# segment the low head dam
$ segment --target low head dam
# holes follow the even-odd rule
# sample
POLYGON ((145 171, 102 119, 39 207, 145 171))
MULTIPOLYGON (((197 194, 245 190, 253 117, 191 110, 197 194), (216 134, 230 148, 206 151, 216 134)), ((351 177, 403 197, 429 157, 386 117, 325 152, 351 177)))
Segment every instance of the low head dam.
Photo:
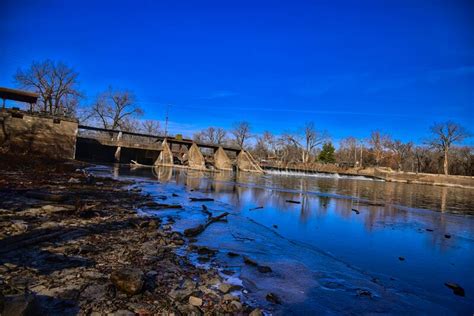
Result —
POLYGON ((231 170, 238 169, 244 171, 263 173, 262 170, 249 153, 241 149, 193 142, 192 140, 179 137, 167 137, 99 128, 79 124, 77 120, 15 109, 1 109, 0 114, 0 147, 12 153, 32 153, 47 157, 59 159, 75 159, 94 162, 113 163, 131 163, 138 166, 155 166, 159 165, 172 166, 178 166, 200 170, 231 170))
POLYGON ((356 175, 382 179, 386 181, 460 187, 474 189, 474 177, 464 176, 449 176, 433 174, 419 174, 407 172, 395 172, 378 168, 354 169, 347 170, 334 166, 329 171, 322 167, 316 170, 312 169, 279 167, 259 164, 250 153, 242 149, 211 144, 197 143, 192 140, 176 137, 144 134, 107 129, 81 125, 74 119, 14 109, 0 109, 0 149, 4 152, 26 154, 30 153, 57 159, 73 159, 101 163, 112 163, 131 164, 142 167, 163 166, 181 167, 199 170, 220 170, 264 173, 264 170, 275 171, 313 173, 333 173, 349 175, 356 175))

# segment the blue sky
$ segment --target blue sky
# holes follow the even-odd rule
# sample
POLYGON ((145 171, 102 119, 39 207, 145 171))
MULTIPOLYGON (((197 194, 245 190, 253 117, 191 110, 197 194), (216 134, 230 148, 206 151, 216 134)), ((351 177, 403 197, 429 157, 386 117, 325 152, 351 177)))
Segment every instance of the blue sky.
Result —
POLYGON ((132 90, 146 112, 145 118, 164 120, 166 104, 172 104, 170 115, 173 131, 183 130, 187 134, 210 125, 228 128, 236 121, 248 120, 257 134, 267 129, 277 134, 296 129, 307 121, 314 121, 317 127, 329 131, 335 141, 346 136, 367 137, 371 130, 379 129, 403 140, 420 140, 426 136, 430 125, 437 121, 453 120, 474 131, 474 0, 423 1, 155 1, 41 1, 3 0, 0 5, 1 16, 0 27, 0 86, 15 86, 12 78, 18 67, 27 67, 34 60, 50 59, 63 61, 78 71, 81 87, 88 97, 82 103, 90 103, 98 93, 110 86, 132 90))

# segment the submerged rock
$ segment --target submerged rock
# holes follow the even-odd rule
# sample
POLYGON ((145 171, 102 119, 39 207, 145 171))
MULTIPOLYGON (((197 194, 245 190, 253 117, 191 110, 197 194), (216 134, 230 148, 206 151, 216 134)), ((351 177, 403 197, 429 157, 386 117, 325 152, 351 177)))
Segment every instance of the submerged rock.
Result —
POLYGON ((257 270, 261 273, 268 273, 272 272, 272 269, 268 266, 263 266, 259 265, 257 268, 257 270))
POLYGON ((453 293, 456 295, 464 297, 465 296, 465 292, 464 290, 459 284, 451 282, 446 282, 445 285, 446 286, 451 289, 452 289, 453 293))
POLYGON ((123 268, 115 271, 111 274, 110 278, 112 282, 117 288, 123 292, 133 295, 138 293, 142 290, 144 283, 144 275, 142 271, 138 269, 134 268, 123 268))
POLYGON ((258 266, 257 262, 253 260, 246 256, 244 256, 243 259, 245 264, 253 266, 258 266))
POLYGON ((277 304, 281 304, 282 302, 280 298, 274 293, 271 292, 266 295, 266 300, 270 302, 270 303, 277 304))

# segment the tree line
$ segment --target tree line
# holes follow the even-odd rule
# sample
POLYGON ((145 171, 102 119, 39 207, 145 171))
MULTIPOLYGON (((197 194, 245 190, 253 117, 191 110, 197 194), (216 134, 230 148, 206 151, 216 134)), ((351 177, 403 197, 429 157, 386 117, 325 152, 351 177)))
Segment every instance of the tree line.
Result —
MULTIPOLYGON (((471 136, 465 128, 454 122, 435 123, 430 129, 429 137, 420 144, 412 142, 404 142, 380 131, 373 131, 368 138, 347 137, 339 141, 338 148, 335 148, 327 131, 317 129, 314 122, 308 122, 295 131, 287 131, 280 135, 275 135, 268 131, 255 135, 249 122, 237 122, 229 131, 219 127, 209 127, 194 134, 193 139, 198 142, 232 146, 248 149, 261 163, 308 166, 320 163, 337 165, 341 167, 385 167, 401 171, 465 175, 474 176, 474 154, 472 146, 461 146, 462 141, 471 136)), ((85 107, 78 106, 85 95, 79 88, 78 73, 63 63, 47 60, 40 62, 33 62, 28 69, 19 69, 13 78, 20 88, 31 90, 39 94, 39 98, 36 110, 57 115, 65 115, 78 118, 82 123, 94 125, 109 129, 138 132, 155 135, 164 135, 163 131, 158 120, 139 120, 144 115, 144 111, 138 104, 135 96, 132 91, 107 88, 96 96, 92 103, 85 107)))

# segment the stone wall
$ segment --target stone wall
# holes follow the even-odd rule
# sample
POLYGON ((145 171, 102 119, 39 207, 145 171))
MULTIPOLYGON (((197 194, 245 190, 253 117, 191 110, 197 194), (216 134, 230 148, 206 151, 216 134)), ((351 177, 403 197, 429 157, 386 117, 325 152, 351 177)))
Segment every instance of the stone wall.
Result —
POLYGON ((75 149, 78 124, 75 120, 63 118, 57 118, 50 116, 33 114, 20 110, 9 109, 5 110, 0 110, 0 148, 9 152, 27 154, 37 154, 53 158, 66 159, 73 159, 75 154, 75 149))

